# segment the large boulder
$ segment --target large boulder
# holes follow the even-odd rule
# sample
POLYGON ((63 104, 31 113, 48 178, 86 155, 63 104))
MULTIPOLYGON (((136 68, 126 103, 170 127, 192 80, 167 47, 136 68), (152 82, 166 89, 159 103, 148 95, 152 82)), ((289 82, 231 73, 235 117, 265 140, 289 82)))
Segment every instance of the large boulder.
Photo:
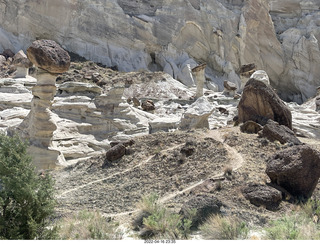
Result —
POLYGON ((247 199, 251 202, 250 203, 258 207, 263 206, 267 208, 265 209, 272 210, 276 210, 279 206, 282 200, 282 193, 278 190, 269 186, 265 185, 255 184, 250 184, 249 186, 245 187, 242 191, 242 192, 246 199, 247 199))
POLYGON ((222 205, 221 201, 216 198, 216 197, 209 195, 198 195, 193 197, 187 202, 183 205, 179 213, 180 214, 184 217, 186 218, 190 218, 191 216, 192 222, 192 227, 196 227, 203 223, 207 218, 214 214, 218 214, 220 213, 220 209, 222 205), (190 213, 194 213, 192 214, 190 216, 190 213))
POLYGON ((238 106, 238 119, 241 124, 249 120, 251 120, 263 125, 270 119, 275 121, 279 123, 280 125, 284 125, 291 129, 292 129, 292 115, 289 109, 270 86, 266 85, 263 81, 258 80, 254 78, 250 78, 246 84, 244 88, 242 96, 238 106))
POLYGON ((51 73, 57 73, 57 74, 65 72, 69 69, 70 63, 70 57, 67 51, 61 48, 55 41, 49 40, 38 40, 33 42, 31 46, 27 50, 27 55, 29 59, 34 65, 51 73))
POLYGON ((271 157, 268 161, 266 171, 267 174, 271 180, 271 183, 275 184, 282 187, 289 192, 293 196, 306 198, 310 198, 318 182, 320 175, 320 153, 317 151, 306 145, 298 145, 277 153, 271 157))
POLYGON ((289 143, 291 143, 295 145, 298 145, 302 144, 300 140, 296 137, 293 131, 287 127, 283 125, 279 125, 276 121, 268 120, 267 124, 264 126, 262 130, 259 134, 260 137, 264 137, 273 142, 274 141, 278 141, 282 144, 289 143))
POLYGON ((214 109, 213 105, 204 97, 200 97, 188 108, 181 119, 181 121, 179 127, 181 129, 202 128, 209 128, 209 124, 208 119, 209 117, 212 113, 214 109))

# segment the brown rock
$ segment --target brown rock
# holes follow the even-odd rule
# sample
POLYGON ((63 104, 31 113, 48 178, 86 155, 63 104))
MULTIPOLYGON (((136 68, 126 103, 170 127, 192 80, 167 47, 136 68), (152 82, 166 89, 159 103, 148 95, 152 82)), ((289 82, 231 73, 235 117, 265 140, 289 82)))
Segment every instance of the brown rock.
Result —
POLYGON ((63 49, 55 42, 51 40, 38 40, 33 42, 31 46, 27 49, 27 55, 29 59, 34 65, 51 73, 61 73, 65 72, 69 69, 70 63, 70 57, 68 53, 63 49))
POLYGON ((1 55, 0 56, 0 65, 3 65, 6 61, 6 60, 5 56, 1 55))
POLYGON ((289 143, 291 143, 295 145, 299 145, 302 144, 300 140, 296 137, 293 131, 287 127, 283 125, 279 125, 276 121, 268 120, 267 124, 264 126, 262 130, 259 134, 260 137, 264 137, 271 141, 278 141, 282 144, 289 143))
POLYGON ((306 145, 298 145, 282 151, 277 153, 268 160, 266 171, 267 174, 271 180, 271 184, 272 183, 281 187, 288 191, 293 196, 297 197, 310 198, 318 182, 320 175, 320 153, 317 151, 306 145))
POLYGON ((147 100, 143 102, 142 102, 141 106, 144 112, 145 111, 151 111, 155 110, 155 106, 152 100, 147 100))
POLYGON ((279 123, 280 125, 284 125, 291 129, 292 129, 292 117, 291 112, 289 109, 274 91, 270 86, 268 86, 262 82, 251 78, 246 84, 243 91, 243 94, 239 103, 238 108, 239 123, 243 123, 249 120, 256 122, 264 126, 269 119, 273 120, 279 123))
POLYGON ((249 121, 251 120, 247 121, 243 124, 240 127, 241 132, 245 133, 254 134, 255 134, 262 130, 263 127, 259 124, 253 121, 249 121))
POLYGON ((126 151, 126 146, 121 143, 114 146, 106 152, 106 159, 108 162, 112 162, 117 160, 121 158, 125 155, 126 151))
POLYGON ((220 201, 215 197, 211 195, 198 195, 193 197, 188 201, 188 202, 183 205, 179 213, 180 214, 185 218, 192 217, 192 227, 196 227, 203 223, 207 218, 214 214, 216 214, 220 213, 220 209, 222 205, 221 201, 220 201), (190 216, 190 211, 191 211, 195 208, 196 212, 194 216, 190 216))
POLYGON ((242 192, 245 198, 249 200, 251 204, 252 204, 258 207, 263 206, 267 209, 270 210, 276 210, 279 206, 282 200, 282 195, 281 191, 266 185, 254 184, 250 184, 250 185, 244 188, 242 192))
POLYGON ((15 56, 13 55, 15 55, 13 51, 9 49, 5 49, 1 55, 2 55, 7 59, 11 57, 11 58, 15 56))

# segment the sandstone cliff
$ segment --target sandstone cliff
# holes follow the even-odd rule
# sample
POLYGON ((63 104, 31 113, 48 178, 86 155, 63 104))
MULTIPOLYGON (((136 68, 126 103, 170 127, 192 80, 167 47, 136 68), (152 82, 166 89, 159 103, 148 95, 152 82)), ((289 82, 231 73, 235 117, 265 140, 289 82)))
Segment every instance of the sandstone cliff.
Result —
POLYGON ((241 80, 238 72, 241 66, 250 63, 255 63, 258 69, 263 69, 268 73, 271 83, 285 100, 293 100, 300 103, 316 94, 316 87, 320 85, 320 71, 319 67, 320 57, 319 43, 320 33, 320 2, 316 0, 288 0, 282 1, 268 0, 148 0, 129 1, 125 0, 58 0, 54 1, 2 0, 0 4, 0 52, 4 49, 9 48, 16 52, 27 47, 33 40, 42 38, 55 40, 65 48, 88 59, 103 63, 109 66, 117 66, 119 70, 126 71, 145 69, 156 71, 165 71, 188 86, 194 85, 191 69, 200 63, 206 62, 207 87, 222 91, 225 78, 241 86, 241 80))

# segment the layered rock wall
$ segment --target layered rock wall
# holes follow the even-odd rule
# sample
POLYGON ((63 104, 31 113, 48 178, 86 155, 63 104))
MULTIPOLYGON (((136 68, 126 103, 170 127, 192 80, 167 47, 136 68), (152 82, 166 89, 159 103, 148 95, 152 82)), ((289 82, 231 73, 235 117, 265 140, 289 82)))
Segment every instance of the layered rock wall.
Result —
POLYGON ((143 0, 132 1, 126 0, 74 0, 38 1, 16 0, 7 1, 1 0, 0 5, 0 52, 6 48, 10 48, 16 52, 27 47, 35 39, 51 39, 56 41, 69 51, 74 52, 88 59, 111 66, 117 66, 119 70, 126 71, 143 69, 156 70, 164 70, 188 86, 194 85, 191 69, 205 61, 208 65, 206 69, 207 88, 223 91, 223 81, 227 79, 241 86, 239 70, 243 64, 254 63, 258 68, 267 72, 273 85, 284 99, 302 102, 316 93, 316 87, 320 85, 320 72, 318 68, 320 60, 319 42, 320 34, 320 3, 316 0, 286 0, 282 1, 270 0, 143 0))

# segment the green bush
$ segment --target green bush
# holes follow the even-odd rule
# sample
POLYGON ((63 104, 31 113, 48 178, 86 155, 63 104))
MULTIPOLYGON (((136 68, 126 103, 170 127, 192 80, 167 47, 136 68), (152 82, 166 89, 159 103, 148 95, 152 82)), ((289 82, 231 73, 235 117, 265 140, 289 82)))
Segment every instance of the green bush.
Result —
POLYGON ((39 175, 32 164, 31 159, 27 154, 27 144, 23 142, 16 136, 11 138, 0 133, 0 239, 50 239, 55 238, 55 228, 48 228, 50 221, 50 217, 53 217, 55 203, 54 194, 53 182, 50 176, 46 174, 39 175))
POLYGON ((94 212, 86 210, 84 210, 75 214, 70 217, 66 217, 59 221, 59 239, 64 240, 118 240, 122 239, 123 234, 118 228, 118 224, 116 223, 110 222, 98 212, 94 212))
POLYGON ((143 198, 138 205, 140 211, 136 220, 134 221, 135 225, 141 225, 143 236, 144 238, 161 239, 188 239, 192 222, 189 218, 183 218, 181 215, 174 213, 159 203, 158 195, 152 194, 143 198), (142 223, 139 222, 142 218, 142 223))
POLYGON ((284 216, 276 220, 270 222, 270 226, 266 230, 266 238, 273 240, 315 240, 320 238, 320 226, 318 223, 320 208, 319 201, 315 200, 309 200, 308 202, 300 206, 300 209, 291 213, 290 215, 284 216))
POLYGON ((246 239, 248 235, 249 230, 244 222, 241 222, 236 219, 237 218, 223 217, 219 215, 214 215, 210 217, 209 217, 207 221, 201 226, 200 227, 201 235, 202 235, 204 239, 211 240, 229 240, 246 239))

